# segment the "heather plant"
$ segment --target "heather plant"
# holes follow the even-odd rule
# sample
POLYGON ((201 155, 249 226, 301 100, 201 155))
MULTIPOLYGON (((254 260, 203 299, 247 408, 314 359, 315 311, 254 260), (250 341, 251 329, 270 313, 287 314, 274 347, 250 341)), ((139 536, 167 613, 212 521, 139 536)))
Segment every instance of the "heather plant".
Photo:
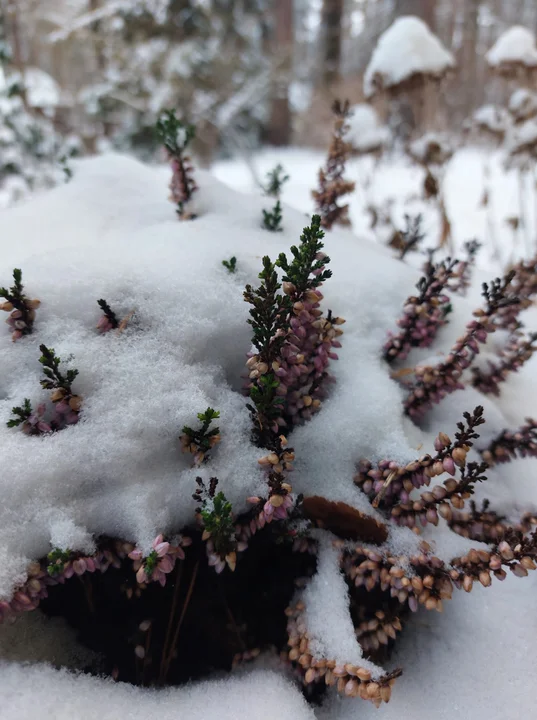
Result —
POLYGON ((195 126, 185 123, 177 117, 174 110, 164 110, 157 122, 156 129, 158 138, 166 150, 172 170, 172 178, 170 184, 171 195, 170 200, 175 204, 178 217, 182 220, 194 219, 195 215, 188 209, 193 195, 198 189, 193 176, 194 169, 189 156, 184 153, 195 136, 195 126))
POLYGON ((404 231, 397 231, 394 235, 390 243, 391 246, 399 250, 399 257, 402 261, 408 253, 417 251, 425 236, 422 229, 423 217, 420 213, 413 217, 405 213, 405 219, 406 227, 404 231))
POLYGON ((97 324, 97 328, 103 335, 113 329, 117 329, 120 323, 115 313, 104 299, 97 300, 97 302, 103 313, 97 324))
POLYGON ((470 241, 465 241, 463 248, 465 252, 465 258, 458 263, 455 273, 455 282, 451 284, 452 289, 464 296, 471 284, 472 272, 475 266, 477 256, 482 245, 479 241, 474 239, 470 241))
POLYGON ((198 420, 202 423, 201 427, 195 430, 190 427, 185 425, 182 430, 181 443, 184 452, 190 452, 194 457, 194 464, 198 465, 207 460, 209 451, 220 442, 220 431, 219 427, 209 428, 212 422, 220 417, 220 413, 212 408, 208 407, 204 413, 198 413, 198 420))
POLYGON ((72 384, 78 374, 78 369, 69 369, 64 375, 60 370, 61 359, 54 354, 54 349, 49 349, 43 344, 39 346, 42 354, 39 361, 43 367, 45 378, 40 381, 42 388, 53 391, 50 397, 53 404, 53 409, 49 419, 46 419, 47 411, 46 403, 40 403, 34 411, 30 399, 25 399, 23 405, 12 409, 13 418, 7 422, 8 427, 14 427, 21 426, 24 433, 31 435, 38 435, 45 434, 65 428, 78 422, 83 399, 72 391, 72 384))
POLYGON ((7 323, 12 331, 12 339, 14 342, 24 336, 32 333, 36 314, 35 311, 40 305, 40 301, 36 299, 29 299, 24 293, 24 288, 22 282, 22 271, 19 269, 13 269, 13 275, 14 285, 8 289, 0 287, 0 297, 5 298, 5 302, 0 305, 0 309, 10 313, 7 323))
MULTIPOLYGON (((231 419, 210 407, 197 415, 199 425, 182 427, 181 449, 193 455, 194 467, 184 471, 180 480, 192 483, 191 518, 179 524, 172 509, 186 500, 171 483, 169 512, 157 512, 159 527, 138 545, 122 538, 96 537, 93 551, 54 546, 46 556, 28 566, 27 577, 8 600, 0 600, 0 620, 39 607, 48 614, 64 616, 103 656, 103 671, 118 680, 144 686, 186 683, 214 671, 226 671, 274 647, 303 684, 307 698, 319 700, 329 687, 346 696, 368 700, 377 706, 389 700, 403 668, 383 669, 403 630, 412 632, 411 615, 419 610, 440 612, 457 588, 469 593, 477 582, 485 588, 511 574, 521 578, 537 567, 537 519, 526 513, 514 524, 485 502, 478 507, 473 498, 477 484, 492 482, 487 467, 510 458, 537 455, 533 420, 514 434, 506 431, 485 449, 478 441, 485 414, 482 405, 463 413, 451 437, 441 430, 423 456, 407 462, 387 457, 357 458, 353 487, 352 469, 342 499, 333 499, 332 477, 312 491, 310 474, 299 495, 292 471, 303 461, 303 440, 292 442, 293 431, 321 411, 330 387, 330 361, 338 359, 343 320, 324 309, 321 288, 331 277, 320 216, 313 216, 297 244, 274 261, 264 256, 257 289, 248 285, 244 292, 253 347, 247 361, 246 402, 251 414, 252 440, 260 451, 253 461, 251 495, 237 499, 231 477, 209 475, 218 455, 230 452, 224 441, 220 452, 214 452, 231 419), (329 601, 316 602, 310 591, 316 584, 341 596, 358 643, 353 659, 332 656, 316 643, 315 605, 321 604, 322 626, 329 624, 334 607, 329 601), (439 525, 487 545, 470 547, 447 560, 433 543, 439 525), (409 537, 400 546, 396 537, 405 532, 409 537), (352 495, 361 493, 354 507, 352 495)), ((421 419, 431 404, 456 387, 489 334, 504 327, 506 313, 519 304, 511 289, 522 284, 514 272, 483 287, 484 304, 444 362, 428 370, 419 370, 403 407, 412 418, 421 419)), ((430 347, 450 308, 446 291, 458 288, 460 263, 449 260, 434 264, 431 259, 418 288, 420 295, 409 299, 398 340, 377 351, 389 361, 405 358, 410 348, 430 347)), ((42 345, 43 387, 51 392, 55 411, 62 402, 78 414, 81 400, 72 389, 78 371, 64 368, 54 350, 42 345)), ((34 411, 27 399, 9 423, 27 426, 31 435, 46 432, 45 405, 34 411)), ((103 333, 120 324, 107 302, 100 299, 103 333)), ((168 445, 173 464, 174 450, 171 440, 168 445)))
POLYGON ((532 357, 536 349, 537 333, 531 333, 526 336, 520 331, 511 336, 505 348, 500 351, 500 362, 494 362, 488 361, 488 369, 472 368, 472 385, 484 394, 500 395, 500 386, 512 372, 517 372, 532 357))
POLYGON ((384 357, 387 362, 392 362, 406 358, 413 347, 429 347, 433 342, 439 330, 446 322, 446 318, 451 310, 449 296, 445 294, 447 289, 451 288, 450 283, 456 272, 459 261, 448 259, 435 265, 431 262, 427 263, 425 274, 418 282, 417 287, 420 295, 408 297, 403 310, 403 317, 396 322, 401 329, 397 335, 391 335, 384 347, 384 357))
POLYGON ((344 140, 349 128, 348 121, 350 114, 349 102, 342 103, 336 100, 332 108, 335 119, 332 138, 325 167, 319 169, 319 188, 311 192, 315 202, 317 211, 321 218, 321 224, 324 229, 330 229, 335 225, 349 226, 351 222, 349 216, 349 204, 340 205, 339 200, 355 190, 355 182, 345 179, 344 175, 347 161, 352 151, 352 145, 344 140))
POLYGON ((282 165, 278 164, 274 169, 267 174, 267 183, 264 189, 265 195, 276 199, 276 203, 272 209, 268 211, 263 208, 263 227, 268 230, 274 232, 279 232, 283 230, 282 224, 282 209, 280 199, 281 194, 284 184, 289 180, 289 176, 285 172, 282 165))
POLYGON ((237 266, 237 260, 235 256, 233 256, 228 260, 224 260, 223 259, 222 264, 228 271, 228 272, 232 274, 236 272, 237 266))

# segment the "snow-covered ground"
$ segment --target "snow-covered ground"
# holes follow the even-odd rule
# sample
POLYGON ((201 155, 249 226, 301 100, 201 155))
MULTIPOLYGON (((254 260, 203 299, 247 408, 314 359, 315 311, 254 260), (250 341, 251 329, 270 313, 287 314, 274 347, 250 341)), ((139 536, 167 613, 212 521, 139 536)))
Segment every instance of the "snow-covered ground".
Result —
MULTIPOLYGON (((537 250, 537 194, 535 178, 526 173, 521 180, 516 170, 506 170, 504 166, 505 154, 488 148, 465 147, 458 150, 446 166, 443 187, 448 217, 451 222, 454 248, 458 249, 467 240, 476 238, 485 244, 477 263, 485 269, 497 272, 513 259, 532 256, 537 250), (519 217, 519 229, 514 231, 509 221, 519 217)), ((423 200, 424 170, 399 153, 378 162, 371 156, 352 159, 347 163, 347 176, 356 182, 356 191, 344 200, 350 203, 350 214, 355 234, 360 237, 385 242, 393 231, 392 225, 382 223, 382 216, 389 216, 397 229, 405 229, 404 214, 424 214, 425 247, 436 247, 442 231, 436 202, 423 200), (370 207, 375 207, 379 216, 377 227, 372 230, 370 207)), ((283 200, 308 215, 314 208, 311 193, 319 168, 325 163, 325 155, 320 152, 298 149, 268 149, 253 157, 249 165, 240 160, 219 162, 213 166, 213 173, 223 182, 241 191, 256 192, 256 181, 264 182, 266 173, 278 163, 283 165, 290 177, 283 190, 283 200), (252 167, 257 177, 253 178, 252 167)))
MULTIPOLYGON (((0 284, 9 284, 12 267, 21 267, 28 294, 41 300, 34 334, 13 345, 7 328, 0 335, 0 492, 0 600, 24 579, 27 562, 43 556, 53 545, 90 550, 93 534, 117 535, 148 548, 156 533, 177 530, 192 517, 194 476, 217 477, 237 512, 264 484, 257 462, 261 453, 250 441, 250 420, 240 389, 245 354, 250 348, 248 308, 241 295, 246 282, 256 282, 262 256, 288 252, 309 220, 312 208, 309 194, 323 156, 291 151, 264 154, 254 160, 261 174, 281 161, 293 178, 284 191, 284 232, 270 233, 260 228, 262 211, 271 202, 256 189, 248 170, 235 161, 214 167, 214 175, 237 190, 226 187, 209 174, 199 173, 198 219, 180 224, 167 197, 168 170, 149 168, 125 157, 107 156, 79 162, 71 182, 1 214, 0 284), (85 399, 80 423, 50 437, 30 437, 5 425, 12 406, 29 396, 35 404, 47 395, 39 387, 39 344, 44 341, 79 372, 75 387, 85 399), (179 431, 209 405, 219 410, 222 441, 207 466, 193 470, 177 445, 179 431), (136 312, 123 335, 95 333, 101 296, 122 314, 136 312), (220 261, 236 256, 238 272, 230 276, 220 261)), ((536 578, 508 579, 470 593, 456 592, 442 616, 422 610, 410 620, 392 664, 404 667, 389 704, 378 711, 361 701, 329 697, 323 708, 310 709, 289 682, 266 670, 225 681, 163 691, 145 690, 94 678, 78 678, 43 665, 46 661, 76 669, 83 665, 69 633, 48 623, 29 625, 26 618, 0 630, 0 720, 40 720, 47 717, 89 720, 122 717, 285 718, 333 720, 378 716, 389 720, 417 718, 499 720, 532 717, 537 710, 532 652, 537 635, 536 578), (18 626, 29 641, 14 643, 18 626), (42 634, 52 639, 43 648, 42 634), (56 631, 60 647, 54 654, 56 631)), ((402 415, 402 391, 381 359, 382 346, 420 272, 394 258, 392 251, 375 242, 363 209, 372 200, 395 197, 394 218, 424 206, 418 198, 422 174, 401 161, 381 166, 367 188, 372 159, 352 161, 348 174, 360 181, 351 208, 354 230, 328 232, 325 242, 334 276, 323 288, 325 306, 347 319, 340 359, 332 364, 337 383, 320 413, 292 434, 297 466, 292 478, 293 491, 340 500, 373 514, 370 504, 351 482, 359 458, 409 460, 430 449, 437 431, 451 432, 463 412, 483 403, 489 435, 518 424, 536 411, 535 362, 509 381, 500 400, 494 402, 472 390, 460 391, 429 416, 429 426, 421 431, 402 415)), ((484 154, 467 150, 455 156, 446 176, 446 193, 457 246, 470 237, 486 238, 486 216, 480 205, 484 154)), ((513 517, 537 507, 537 486, 532 481, 534 463, 528 459, 500 467, 476 493, 513 517)), ((516 178, 505 174, 493 158, 491 173, 501 260, 519 252, 502 220, 516 208, 516 178)), ((322 646, 333 651, 348 617, 336 601, 322 620, 322 609, 315 608, 315 628, 322 646)), ((456 299, 453 320, 441 333, 439 348, 445 352, 479 302, 474 291, 467 299, 456 299)), ((440 556, 454 557, 466 543, 441 527, 430 534, 440 556)), ((401 553, 415 547, 416 535, 403 528, 391 532, 389 544, 401 553)), ((476 279, 489 279, 495 260, 491 251, 476 279)), ((432 208, 425 218, 431 246, 437 229, 432 208)), ((328 582, 335 567, 325 555, 328 582)))

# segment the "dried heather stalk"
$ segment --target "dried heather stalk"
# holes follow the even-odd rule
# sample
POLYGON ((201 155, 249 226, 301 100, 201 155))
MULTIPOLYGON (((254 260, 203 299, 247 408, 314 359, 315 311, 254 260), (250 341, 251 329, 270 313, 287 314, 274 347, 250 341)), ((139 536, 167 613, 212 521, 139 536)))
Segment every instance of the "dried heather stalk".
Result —
POLYGON ((403 309, 403 317, 396 322, 402 331, 397 335, 391 335, 384 347, 384 357, 387 362, 392 362, 406 358, 413 347, 429 347, 435 339, 438 331, 445 323, 445 319, 449 311, 449 297, 443 293, 454 274, 458 261, 449 259, 434 265, 430 262, 426 269, 426 273, 419 281, 416 287, 419 291, 419 296, 409 296, 403 309))
POLYGON ((330 229, 336 224, 347 226, 351 224, 349 217, 349 204, 338 205, 340 198, 354 191, 355 183, 344 178, 345 166, 352 149, 351 144, 346 142, 344 138, 349 128, 347 121, 350 115, 349 102, 342 103, 335 101, 332 109, 335 116, 334 129, 328 155, 326 166, 319 170, 319 189, 311 192, 316 205, 318 214, 322 217, 321 223, 323 228, 330 229))

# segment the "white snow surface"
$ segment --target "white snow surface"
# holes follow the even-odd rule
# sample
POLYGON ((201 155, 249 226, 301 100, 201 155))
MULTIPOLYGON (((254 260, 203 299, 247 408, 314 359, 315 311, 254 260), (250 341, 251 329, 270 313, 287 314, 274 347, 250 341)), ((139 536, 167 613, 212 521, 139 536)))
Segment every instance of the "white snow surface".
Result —
POLYGON ((487 61, 491 67, 499 67, 503 65, 508 65, 516 63, 532 68, 537 66, 537 50, 534 33, 526 27, 517 25, 510 28, 500 35, 493 46, 488 52, 486 56, 487 61))
MULTIPOLYGON (((271 234, 259 228, 265 199, 241 197, 207 174, 199 173, 198 220, 178 223, 166 195, 167 172, 146 167, 129 158, 110 156, 80 162, 73 181, 2 215, 3 236, 9 239, 0 261, 2 283, 9 283, 12 267, 21 267, 27 293, 42 300, 33 334, 13 345, 7 328, 0 335, 0 361, 4 370, 0 380, 0 484, 3 500, 0 510, 0 546, 6 559, 0 563, 0 597, 9 596, 27 561, 46 555, 53 542, 85 551, 92 535, 106 534, 136 541, 147 550, 157 533, 176 531, 192 520, 195 503, 191 498, 197 475, 219 477, 221 489, 239 512, 248 496, 264 491, 264 476, 256 461, 264 453, 249 442, 250 418, 240 388, 246 353, 250 348, 248 309, 242 295, 245 282, 256 283, 262 254, 274 256, 296 243, 308 219, 287 207, 284 232, 271 234), (5 424, 13 407, 27 397, 35 405, 49 397, 40 387, 39 345, 43 342, 80 373, 72 387, 85 398, 80 424, 48 437, 29 437, 5 424), (191 457, 181 454, 178 437, 184 424, 197 425, 197 414, 209 406, 219 409, 222 440, 203 469, 191 469, 191 457), (136 314, 123 334, 99 335, 94 328, 100 314, 96 301, 103 296, 122 318, 134 309, 136 314), (239 272, 231 276, 220 261, 236 255, 239 272)), ((359 243, 350 232, 332 232, 325 241, 336 280, 326 284, 326 307, 347 318, 341 359, 333 364, 337 383, 321 414, 292 434, 298 462, 292 480, 295 491, 322 495, 371 511, 369 503, 351 482, 359 458, 389 456, 402 461, 415 457, 405 435, 401 410, 401 391, 385 370, 378 351, 418 273, 391 259, 388 252, 368 243, 359 243)))
POLYGON ((383 674, 382 669, 363 658, 362 649, 357 641, 349 607, 350 601, 348 587, 340 567, 341 550, 333 545, 333 539, 326 533, 317 533, 319 544, 316 574, 308 584, 302 596, 305 607, 305 622, 310 640, 310 652, 314 658, 326 658, 334 661, 338 664, 352 663, 370 670, 374 679, 383 674))
POLYGON ((364 90, 366 98, 374 95, 378 88, 387 88, 395 86, 416 74, 428 75, 434 77, 442 76, 447 70, 455 65, 454 57, 442 44, 423 21, 414 16, 401 16, 380 36, 364 76, 364 90))
POLYGON ((380 124, 380 120, 376 111, 372 106, 366 103, 361 103, 351 108, 351 115, 348 122, 349 128, 346 136, 346 140, 351 143, 354 150, 360 153, 365 153, 380 149, 388 143, 390 139, 390 132, 388 127, 380 124))
POLYGON ((56 720, 116 720, 122 718, 133 720, 176 720, 183 717, 192 720, 237 720, 244 718, 255 720, 315 720, 314 712, 307 704, 298 688, 279 674, 271 671, 255 671, 238 677, 204 682, 181 688, 170 688, 163 690, 150 690, 108 680, 56 670, 49 666, 34 666, 0 663, 1 720, 44 720, 48 718, 56 720))
MULTIPOLYGON (((41 298, 34 335, 12 345, 7 328, 0 333, 0 489, 0 598, 25 578, 26 562, 47 553, 52 542, 90 550, 94 535, 105 532, 148 545, 158 531, 176 530, 192 516, 194 475, 219 475, 222 489, 239 511, 246 496, 263 487, 263 475, 256 470, 260 451, 249 443, 249 420, 238 379, 250 341, 243 284, 256 281, 263 253, 274 257, 297 241, 312 212, 309 188, 323 157, 294 151, 277 155, 292 177, 283 192, 284 206, 284 233, 273 234, 259 229, 265 198, 231 191, 205 173, 198 173, 200 218, 180 224, 166 198, 169 170, 149 168, 117 155, 78 162, 73 181, 1 214, 0 284, 9 283, 13 267, 21 267, 29 296, 41 298), (52 437, 30 438, 4 425, 12 406, 28 396, 35 403, 47 395, 39 387, 38 343, 46 342, 81 372, 74 386, 85 398, 81 423, 52 437), (193 472, 178 446, 179 429, 209 405, 221 410, 222 441, 207 467, 193 472), (122 336, 95 334, 98 298, 105 297, 121 316, 136 308, 136 315, 122 336), (238 274, 228 275, 220 260, 236 255, 238 274)), ((393 195, 395 218, 418 207, 425 211, 425 228, 434 244, 435 225, 429 208, 410 194, 421 183, 422 173, 394 157, 351 197, 351 213, 359 238, 350 231, 329 232, 325 242, 335 276, 324 287, 326 307, 347 318, 340 359, 331 365, 338 382, 321 413, 291 436, 298 460, 291 479, 294 490, 348 502, 363 510, 371 508, 352 484, 355 461, 362 457, 407 460, 429 450, 439 429, 451 434, 463 410, 485 404, 484 440, 504 427, 515 427, 537 407, 536 361, 509 380, 499 400, 484 398, 471 389, 454 394, 434 410, 421 430, 401 416, 401 388, 390 380, 379 351, 420 273, 374 243, 363 208, 367 201, 393 195)), ((388 720, 427 715, 436 719, 502 720, 536 715, 532 653, 537 630, 534 614, 536 578, 531 576, 455 594, 442 615, 421 611, 413 617, 389 666, 402 666, 405 674, 396 682, 390 704, 378 711, 360 700, 344 701, 330 693, 324 706, 314 712, 319 720, 384 717, 388 720)), ((266 672, 157 692, 20 662, 30 660, 76 668, 81 663, 64 630, 33 615, 0 632, 0 719, 17 720, 173 717, 234 718, 314 718, 296 690, 281 678, 266 672)), ((445 187, 448 208, 453 217, 456 248, 470 236, 483 238, 484 212, 479 209, 483 156, 478 150, 457 153, 447 168, 445 187)), ((328 565, 313 583, 329 578, 335 587, 318 587, 310 612, 317 638, 328 648, 351 654, 351 637, 339 637, 340 627, 349 629, 339 571, 328 550, 320 559, 328 565)), ((477 502, 486 497, 511 519, 537 507, 533 459, 496 468, 476 492, 477 502)), ((535 248, 513 245, 502 220, 512 209, 517 183, 494 154, 490 171, 496 238, 503 261, 535 248)), ((445 353, 480 300, 474 288, 467 299, 455 299, 455 313, 440 334, 437 348, 445 353)), ((445 561, 471 545, 440 526, 425 535, 445 561)), ((253 182, 242 165, 225 162, 214 172, 239 189, 252 192, 253 182)), ((402 527, 390 533, 390 551, 408 552, 416 537, 402 527)), ((476 286, 497 274, 498 260, 488 247, 481 260, 486 270, 476 272, 476 286)), ((349 176, 359 179, 371 171, 371 157, 349 163, 349 176)), ((269 152, 254 161, 265 170, 275 165, 269 152)), ((412 353, 408 366, 432 354, 426 351, 412 353)), ((537 312, 527 312, 528 329, 537 328, 537 312)))

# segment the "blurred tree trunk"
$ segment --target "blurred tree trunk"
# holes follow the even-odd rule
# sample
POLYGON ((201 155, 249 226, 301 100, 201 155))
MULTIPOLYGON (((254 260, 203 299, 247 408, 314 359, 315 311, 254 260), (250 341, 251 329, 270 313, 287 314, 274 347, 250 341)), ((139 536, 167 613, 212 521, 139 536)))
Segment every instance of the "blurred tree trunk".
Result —
POLYGON ((467 117, 476 107, 477 103, 481 103, 482 95, 477 85, 478 56, 479 12, 481 0, 466 0, 463 6, 464 15, 463 28, 463 36, 458 61, 459 73, 459 79, 461 90, 461 109, 463 117, 467 117))
POLYGON ((342 24, 344 8, 344 0, 324 0, 322 8, 321 21, 322 32, 324 36, 323 51, 322 84, 328 90, 333 84, 338 82, 341 78, 342 33, 342 24))
POLYGON ((294 38, 293 25, 293 0, 274 0, 274 24, 272 45, 273 49, 274 75, 271 106, 271 112, 267 135, 267 139, 270 144, 278 146, 289 145, 291 138, 292 125, 291 118, 291 111, 289 101, 289 87, 291 79, 293 62, 293 42, 294 38))
POLYGON ((420 18, 434 31, 436 27, 436 0, 396 0, 397 16, 408 15, 414 15, 420 18))

